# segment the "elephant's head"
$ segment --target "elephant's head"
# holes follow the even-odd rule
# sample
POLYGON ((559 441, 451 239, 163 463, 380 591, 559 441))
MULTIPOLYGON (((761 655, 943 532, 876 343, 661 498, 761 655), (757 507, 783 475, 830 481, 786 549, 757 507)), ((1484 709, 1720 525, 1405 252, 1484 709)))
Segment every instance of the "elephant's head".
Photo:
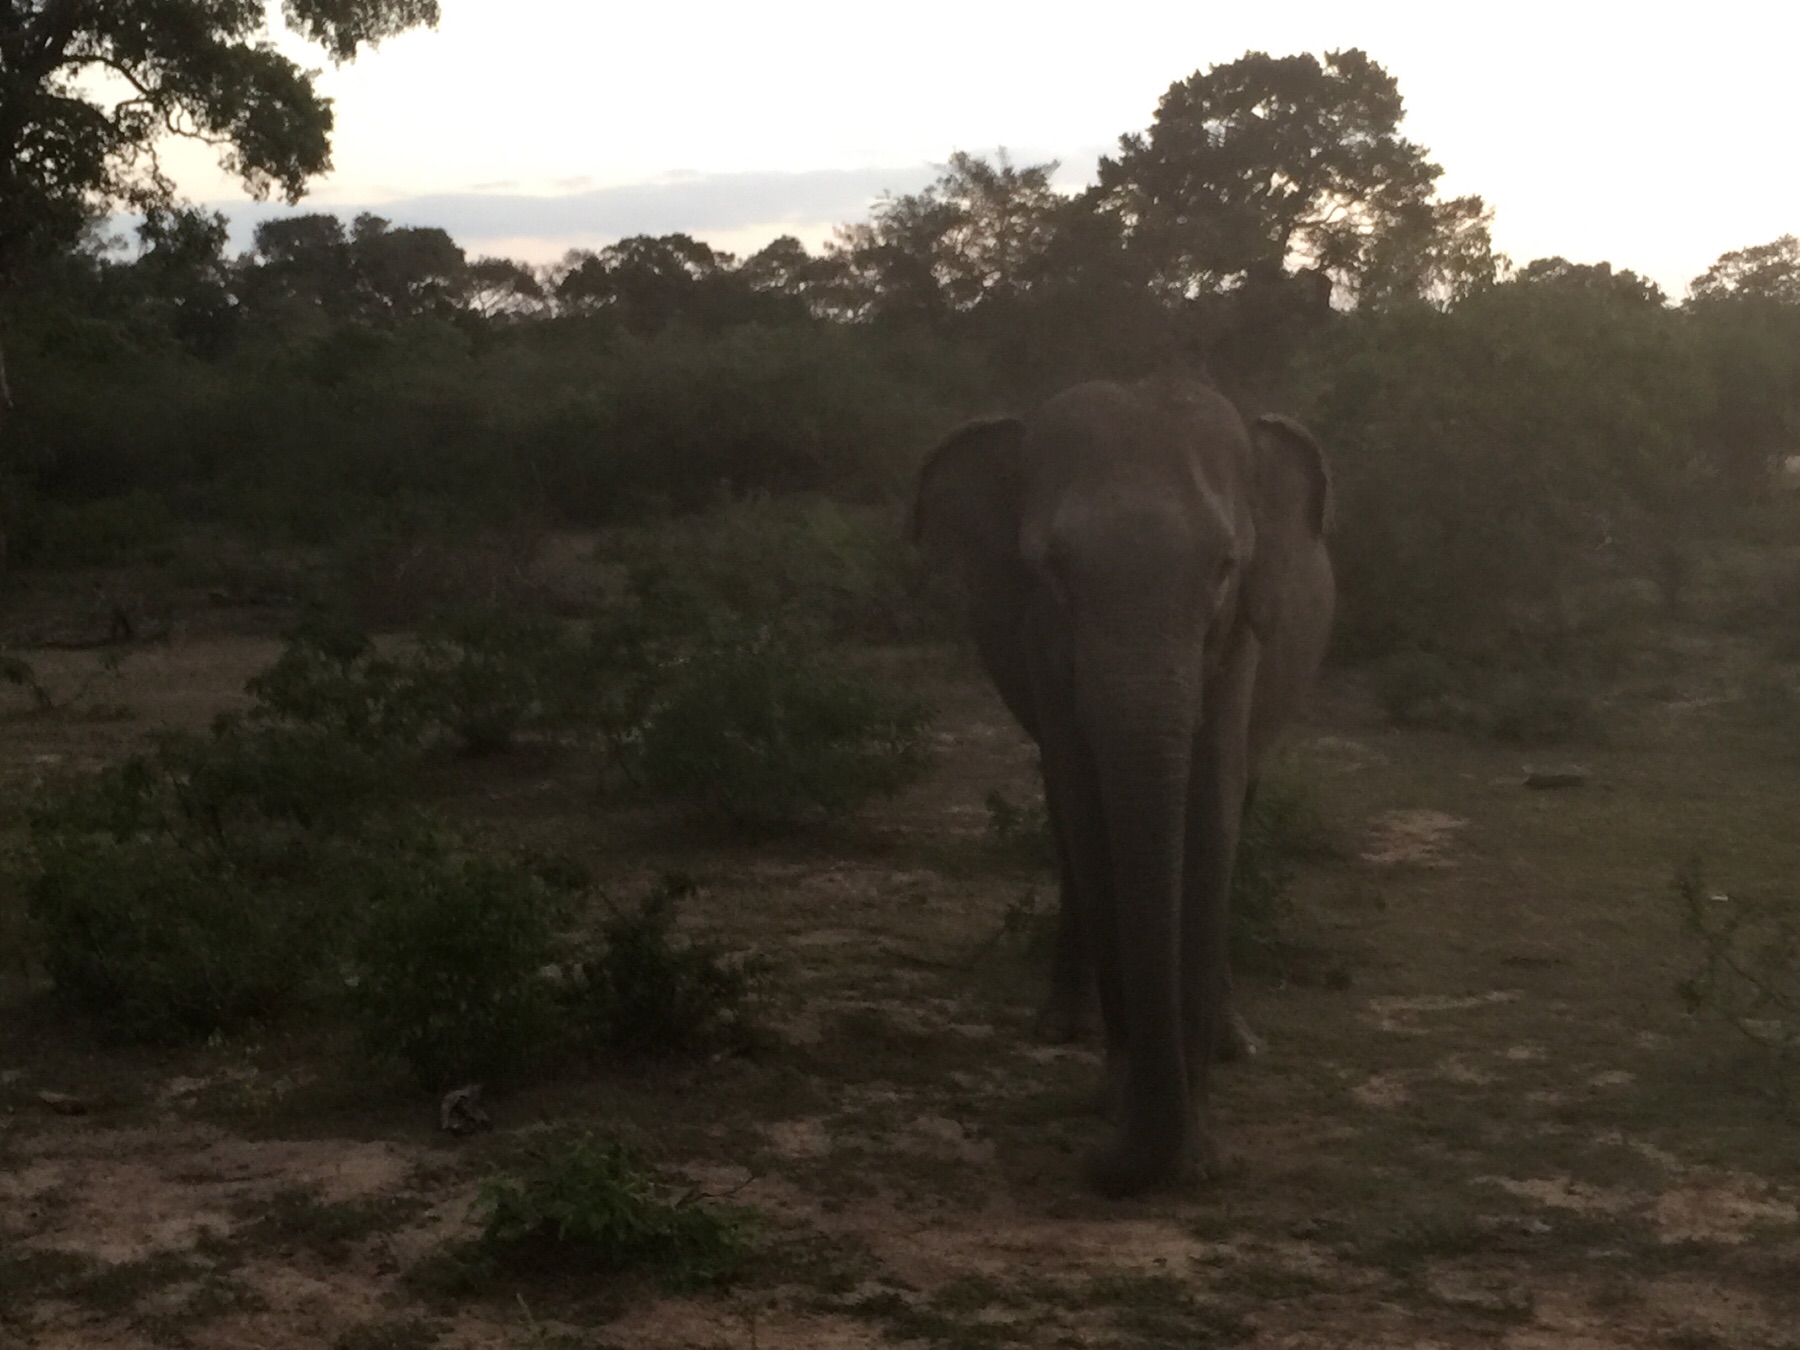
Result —
POLYGON ((1323 453, 1311 433, 1290 417, 1265 413, 1246 428, 1230 405, 1207 389, 1164 390, 1094 385, 1068 391, 1027 422, 1009 417, 973 421, 952 432, 921 465, 909 528, 915 544, 958 568, 967 584, 983 651, 1009 705, 1022 700, 1022 667, 1008 678, 992 667, 1032 612, 1084 612, 1073 633, 1111 650, 1146 640, 1214 656, 1239 619, 1264 638, 1279 629, 1296 572, 1318 548, 1332 517, 1332 485, 1323 453), (1141 612, 1146 605, 1167 610, 1156 622, 1141 612))

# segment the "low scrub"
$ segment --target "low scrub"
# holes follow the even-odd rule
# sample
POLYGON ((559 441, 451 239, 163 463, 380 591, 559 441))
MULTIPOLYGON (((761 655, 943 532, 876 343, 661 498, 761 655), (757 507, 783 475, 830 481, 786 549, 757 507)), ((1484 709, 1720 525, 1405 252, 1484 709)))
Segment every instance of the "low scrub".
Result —
POLYGON ((555 922, 567 891, 546 879, 546 871, 506 858, 447 848, 437 839, 426 837, 362 854, 346 883, 362 914, 349 945, 348 1011, 369 1054, 401 1062, 421 1088, 436 1092, 473 1079, 490 1082, 520 1077, 554 1054, 562 1038, 554 990, 546 974, 558 953, 555 922))
POLYGON ((578 1268, 585 1274, 647 1273, 667 1290, 678 1291, 722 1283, 734 1273, 750 1250, 751 1217, 747 1211, 719 1208, 676 1186, 620 1144, 585 1136, 539 1148, 515 1174, 495 1177, 483 1186, 476 1204, 480 1232, 468 1254, 477 1265, 537 1271, 578 1268))
POLYGON ((642 733, 639 766, 642 782, 653 791, 689 802, 741 824, 766 827, 843 817, 878 797, 891 797, 920 777, 928 765, 928 709, 918 700, 886 689, 786 630, 732 626, 706 640, 669 671, 667 694, 650 713, 642 733))
POLYGON ((1708 885, 1697 859, 1676 876, 1673 891, 1684 928, 1694 950, 1696 970, 1679 985, 1679 994, 1689 1011, 1720 1019, 1743 1035, 1760 1053, 1758 1059, 1769 1071, 1760 1081, 1771 1085, 1789 1109, 1800 1109, 1800 906, 1789 900, 1716 892, 1708 885))
POLYGON ((603 539, 598 556, 627 570, 633 591, 665 614, 683 614, 694 620, 726 611, 761 622, 802 622, 832 639, 890 641, 949 635, 955 628, 940 583, 909 544, 893 509, 848 506, 817 496, 772 497, 759 495, 719 504, 700 514, 612 532, 603 539))
POLYGON ((1587 675, 1550 666, 1509 671, 1449 660, 1429 650, 1406 649, 1386 657, 1373 667, 1373 691, 1386 716, 1396 725, 1434 728, 1510 744, 1539 745, 1605 742, 1606 728, 1587 675))
POLYGON ((1260 783, 1244 811, 1233 875, 1230 917, 1230 951, 1234 970, 1279 972, 1292 939, 1293 917, 1292 887, 1300 864, 1331 861, 1340 853, 1320 814, 1317 798, 1302 780, 1276 774, 1260 783))
POLYGON ((201 1036, 274 1015, 292 1002, 323 967, 347 916, 341 893, 326 881, 389 780, 386 765, 349 742, 319 733, 226 720, 208 737, 168 737, 110 769, 41 798, 32 811, 18 876, 44 963, 59 993, 121 1037, 159 1041, 201 1036))
POLYGON ((676 935, 676 910, 679 900, 693 892, 691 880, 668 876, 631 909, 619 911, 601 924, 599 939, 575 959, 569 994, 578 1037, 603 1050, 639 1055, 697 1052, 745 1045, 751 1037, 750 1005, 768 973, 764 962, 730 954, 715 945, 676 935))

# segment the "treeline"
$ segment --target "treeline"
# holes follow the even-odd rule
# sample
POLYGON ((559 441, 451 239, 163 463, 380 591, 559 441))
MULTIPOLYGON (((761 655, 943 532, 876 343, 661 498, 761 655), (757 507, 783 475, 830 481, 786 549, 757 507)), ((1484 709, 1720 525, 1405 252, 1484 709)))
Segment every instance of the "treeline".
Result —
POLYGON ((1369 656, 1418 648, 1477 660, 1493 647, 1552 652, 1581 617, 1575 597, 1611 575, 1678 582, 1695 541, 1763 498, 1778 462, 1800 448, 1800 243, 1792 236, 1723 255, 1678 304, 1633 272, 1551 258, 1517 266, 1493 252, 1484 202, 1438 195, 1439 167, 1403 135, 1396 81, 1360 51, 1275 58, 1255 52, 1172 85, 1148 130, 1124 136, 1089 190, 1068 196, 1051 188, 1053 167, 957 155, 924 192, 887 198, 817 255, 786 237, 741 260, 683 235, 635 238, 543 268, 466 255, 443 230, 309 214, 262 224, 249 254, 229 259, 222 218, 164 210, 145 220, 135 257, 87 246, 36 268, 11 295, 4 336, 16 406, 3 434, 12 565, 98 561, 58 543, 57 513, 122 498, 181 522, 209 519, 277 540, 328 540, 370 514, 469 523, 525 516, 579 524, 637 519, 755 493, 822 492, 847 501, 894 501, 924 448, 963 414, 1019 407, 1076 378, 1202 368, 1250 411, 1279 406, 1309 420, 1330 448, 1341 480, 1345 651, 1369 656))

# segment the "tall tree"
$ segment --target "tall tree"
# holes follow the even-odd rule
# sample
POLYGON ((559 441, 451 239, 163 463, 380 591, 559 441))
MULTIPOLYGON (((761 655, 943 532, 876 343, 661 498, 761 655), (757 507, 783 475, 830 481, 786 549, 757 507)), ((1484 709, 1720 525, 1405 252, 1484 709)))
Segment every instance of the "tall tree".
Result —
POLYGON ((835 268, 838 306, 852 314, 941 319, 992 299, 1018 295, 1041 277, 1065 200, 1050 184, 1055 162, 1015 167, 1002 152, 995 163, 961 151, 953 153, 941 176, 919 193, 884 197, 867 222, 843 228, 827 253, 835 268))
POLYGON ((1394 273, 1392 258, 1383 258, 1383 244, 1412 234, 1414 258, 1431 259, 1430 237, 1443 227, 1463 231, 1466 243, 1485 241, 1485 217, 1478 199, 1464 199, 1449 210, 1433 209, 1435 184, 1442 170, 1398 131, 1404 107, 1395 79, 1359 49, 1327 53, 1322 61, 1309 54, 1276 58, 1257 51, 1179 81, 1164 94, 1148 133, 1122 136, 1118 155, 1100 163, 1099 194, 1103 207, 1114 213, 1152 280, 1177 296, 1229 290, 1247 277, 1308 269, 1327 277, 1353 297, 1379 270, 1394 273))
POLYGON ((1770 471, 1800 444, 1800 239, 1790 233, 1765 244, 1727 252, 1691 284, 1686 310, 1713 380, 1716 404, 1702 434, 1708 453, 1725 477, 1749 495, 1764 490, 1770 471))
MULTIPOLYGON (((120 203, 143 209, 169 204, 175 190, 157 163, 157 143, 168 134, 204 140, 218 146, 222 161, 259 198, 277 190, 290 201, 303 194, 308 179, 328 169, 332 112, 315 78, 272 46, 265 0, 0 0, 0 280, 34 249, 66 247, 94 215, 120 203)), ((438 19, 438 0, 282 0, 287 26, 324 49, 335 62, 350 61, 363 46, 438 19)))
POLYGON ((1690 283, 1690 298, 1698 302, 1728 299, 1757 299, 1800 305, 1800 238, 1789 234, 1765 244, 1725 253, 1703 274, 1690 283))
MULTIPOLYGON (((330 167, 331 103, 316 90, 316 76, 277 51, 271 40, 266 0, 0 0, 0 302, 28 260, 72 246, 88 223, 118 204, 149 213, 174 202, 174 186, 158 165, 157 145, 171 134, 217 145, 222 162, 259 198, 276 191, 292 202, 302 195, 308 180, 330 167)), ((286 26, 339 62, 352 60, 362 47, 438 19, 438 0, 281 0, 286 26)), ((0 417, 7 407, 5 380, 0 374, 0 417)))

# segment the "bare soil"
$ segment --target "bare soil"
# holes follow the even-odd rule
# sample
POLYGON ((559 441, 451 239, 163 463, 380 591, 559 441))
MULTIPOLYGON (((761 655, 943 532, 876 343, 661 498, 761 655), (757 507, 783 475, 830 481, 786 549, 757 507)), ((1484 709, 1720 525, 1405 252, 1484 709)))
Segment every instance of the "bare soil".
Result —
MULTIPOLYGON (((757 1053, 647 1070, 594 1063, 488 1103, 495 1130, 459 1140, 436 1132, 436 1107, 357 1067, 324 1035, 302 1028, 172 1052, 108 1048, 61 1018, 30 979, 11 973, 0 997, 0 1347, 983 1346, 1506 1347, 1511 1350, 1800 1346, 1800 1125, 1772 1101, 1752 1050, 1683 1010, 1674 989, 1692 963, 1670 895, 1674 871, 1699 849, 1721 884, 1777 890, 1800 870, 1795 770, 1725 731, 1678 674, 1619 702, 1615 743, 1579 752, 1585 785, 1551 793, 1524 789, 1529 753, 1383 725, 1353 678, 1332 677, 1291 743, 1289 770, 1313 783, 1343 855, 1300 876, 1297 945, 1285 980, 1244 980, 1241 1000, 1268 1053, 1217 1075, 1215 1125, 1228 1162, 1224 1179, 1125 1204, 1098 1201, 1079 1185, 1081 1155, 1103 1137, 1093 1049, 1038 1045, 1029 1030, 1043 975, 1004 924, 1026 894, 1053 895, 1051 879, 1003 859, 984 838, 990 789, 1024 802, 1035 794, 1033 754, 961 653, 931 648, 878 654, 938 704, 938 767, 917 790, 848 827, 750 841, 602 800, 583 757, 548 745, 440 770, 445 804, 585 857, 619 894, 670 867, 698 878, 687 920, 715 937, 770 954, 781 973, 771 1044, 757 1053), (731 1287, 690 1296, 565 1272, 461 1297, 419 1276, 445 1242, 467 1232, 474 1188, 531 1137, 575 1127, 631 1140, 706 1193, 758 1210, 761 1258, 731 1287)), ((155 726, 202 726, 276 650, 265 637, 179 636, 142 647, 80 697, 43 712, 18 690, 0 691, 0 799, 13 814, 44 774, 105 761, 155 726)), ((46 684, 73 691, 100 662, 97 652, 24 651, 46 684)))

